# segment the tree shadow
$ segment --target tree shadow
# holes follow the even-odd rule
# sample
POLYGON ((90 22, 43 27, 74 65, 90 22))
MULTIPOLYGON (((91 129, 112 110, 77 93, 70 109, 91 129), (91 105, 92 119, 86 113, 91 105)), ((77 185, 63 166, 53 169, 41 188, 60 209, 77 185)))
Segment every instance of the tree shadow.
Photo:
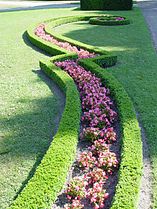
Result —
MULTIPOLYGON (((57 86, 57 85, 52 82, 41 70, 33 70, 33 72, 40 78, 35 81, 38 82, 45 82, 51 91, 52 95, 38 99, 30 100, 26 98, 17 100, 17 103, 21 103, 26 105, 31 103, 32 108, 20 114, 16 114, 12 117, 6 118, 1 118, 1 124, 4 129, 8 130, 11 134, 8 136, 3 136, 0 142, 0 156, 3 161, 7 163, 11 159, 11 163, 12 163, 8 169, 12 172, 11 175, 16 175, 20 177, 19 175, 22 171, 23 168, 27 170, 29 169, 27 166, 30 163, 29 167, 31 168, 28 174, 27 176, 28 171, 24 172, 27 177, 22 183, 14 182, 15 186, 14 191, 14 195, 13 199, 15 199, 25 186, 31 178, 36 170, 42 159, 49 147, 54 135, 56 134, 61 117, 62 113, 64 109, 65 101, 65 96, 57 86), (18 169, 18 173, 14 169, 14 164, 18 169), (17 188, 17 185, 20 185, 20 188, 17 188), (34 163, 30 162, 32 159, 34 163)), ((12 182, 9 182, 9 179, 13 181, 8 177, 9 173, 4 176, 8 179, 8 187, 12 182)))
POLYGON ((22 38, 25 44, 37 52, 38 52, 46 56, 51 57, 53 56, 51 55, 48 53, 47 53, 43 50, 37 47, 30 42, 27 36, 27 32, 25 31, 22 36, 22 38))
MULTIPOLYGON (((93 45, 93 46, 103 48, 104 50, 121 53, 121 52, 126 51, 133 51, 137 50, 136 42, 134 45, 134 36, 132 39, 133 42, 129 44, 128 39, 128 34, 134 29, 130 26, 132 25, 114 26, 104 26, 92 25, 87 22, 89 21, 78 21, 80 22, 70 23, 67 28, 63 34, 63 36, 82 42, 86 44, 93 45), (118 35, 119 38, 114 39, 113 34, 118 35), (69 33, 68 28, 69 27, 71 31, 69 33), (73 29, 73 28, 77 28, 78 29, 73 29)), ((61 25, 63 26, 56 27, 55 31, 59 33, 62 33, 62 28, 64 27, 65 29, 65 25, 61 25)))

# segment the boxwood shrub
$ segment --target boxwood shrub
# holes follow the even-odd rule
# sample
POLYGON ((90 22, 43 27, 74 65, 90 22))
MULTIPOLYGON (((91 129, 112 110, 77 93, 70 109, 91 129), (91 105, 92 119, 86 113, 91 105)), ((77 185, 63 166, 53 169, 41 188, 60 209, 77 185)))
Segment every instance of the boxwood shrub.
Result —
POLYGON ((56 199, 57 195, 62 188, 66 179, 68 171, 75 157, 76 149, 78 140, 78 136, 80 120, 81 109, 79 95, 75 84, 72 78, 66 73, 60 69, 55 66, 51 61, 42 62, 40 62, 40 66, 48 76, 56 82, 66 95, 66 102, 64 110, 59 126, 57 133, 54 138, 47 152, 43 158, 34 175, 23 190, 21 194, 19 194, 17 198, 10 207, 12 209, 42 209, 50 207, 51 203, 56 199))
POLYGON ((133 6, 133 1, 131 0, 104 0, 104 8, 102 9, 107 10, 131 10, 133 6))
POLYGON ((104 8, 104 0, 80 0, 80 4, 81 10, 103 10, 104 8))
POLYGON ((133 5, 133 1, 131 0, 80 0, 81 9, 84 10, 131 10, 133 5))

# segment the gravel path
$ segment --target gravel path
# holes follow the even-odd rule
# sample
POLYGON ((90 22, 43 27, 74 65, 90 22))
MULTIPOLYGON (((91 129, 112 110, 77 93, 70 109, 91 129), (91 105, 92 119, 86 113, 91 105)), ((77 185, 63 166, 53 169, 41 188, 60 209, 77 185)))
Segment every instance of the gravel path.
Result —
POLYGON ((0 12, 16 11, 27 10, 43 9, 58 8, 64 8, 79 7, 79 1, 75 0, 76 1, 0 1, 0 12))
MULTIPOLYGON (((143 174, 141 182, 141 186, 139 200, 138 209, 150 209, 152 208, 151 204, 152 198, 152 170, 151 163, 149 155, 149 148, 147 142, 146 136, 144 132, 144 130, 141 126, 141 131, 143 142, 143 174)), ((152 41, 154 46, 157 52, 157 0, 149 0, 145 1, 141 0, 138 0, 138 6, 140 7, 144 17, 146 21, 152 37, 152 41)))
POLYGON ((156 50, 157 52, 157 0, 153 0, 141 1, 138 0, 138 4, 141 9, 147 23, 150 30, 150 32, 152 36, 153 42, 156 50))

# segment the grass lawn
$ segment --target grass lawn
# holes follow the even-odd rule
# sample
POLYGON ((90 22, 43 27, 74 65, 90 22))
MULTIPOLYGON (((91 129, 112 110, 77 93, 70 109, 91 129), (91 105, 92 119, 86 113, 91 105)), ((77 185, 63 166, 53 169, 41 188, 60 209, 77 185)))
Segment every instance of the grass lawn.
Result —
MULTIPOLYGON (((0 103, 1 119, 0 146, 0 208, 5 209, 12 201, 21 187, 23 183, 31 174, 48 147, 51 137, 51 132, 56 131, 56 119, 61 111, 63 106, 63 101, 62 96, 53 83, 46 79, 42 73, 38 69, 38 60, 45 56, 37 51, 31 49, 25 42, 24 32, 32 22, 40 22, 43 20, 60 16, 72 15, 86 13, 71 9, 49 9, 47 10, 41 10, 1 13, 0 36, 1 41, 0 56, 1 77, 0 82, 0 92, 1 98, 0 103), (53 85, 50 91, 49 85, 53 85)), ((95 26, 84 23, 74 23, 56 28, 56 31, 70 37, 92 45, 95 45, 114 52, 118 55, 118 64, 114 67, 109 69, 118 79, 124 86, 134 103, 136 110, 139 114, 139 118, 145 130, 149 144, 151 157, 153 165, 154 181, 154 202, 156 200, 154 208, 157 208, 157 104, 157 93, 156 89, 157 67, 157 57, 150 40, 150 36, 147 29, 142 16, 137 8, 133 11, 123 12, 108 12, 110 13, 124 15, 132 20, 132 25, 111 27, 95 26)))

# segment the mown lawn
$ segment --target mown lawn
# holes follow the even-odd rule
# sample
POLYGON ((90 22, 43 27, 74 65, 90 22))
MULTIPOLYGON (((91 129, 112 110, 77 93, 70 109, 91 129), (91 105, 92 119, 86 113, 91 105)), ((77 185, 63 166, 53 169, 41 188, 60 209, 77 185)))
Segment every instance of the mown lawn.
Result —
MULTIPOLYGON (((0 38, 1 42, 0 55, 0 65, 1 69, 0 80, 0 109, 1 113, 0 120, 1 120, 0 145, 0 208, 4 209, 9 205, 17 194, 25 180, 30 176, 29 172, 33 173, 34 169, 47 149, 50 142, 52 133, 56 130, 56 119, 61 111, 63 106, 63 101, 62 96, 55 86, 48 80, 43 75, 38 69, 38 60, 46 56, 34 50, 24 42, 27 42, 24 33, 28 26, 32 23, 59 16, 64 16, 86 13, 73 9, 49 9, 43 10, 25 11, 2 13, 0 15, 1 22, 0 27, 0 38), (52 91, 48 88, 52 84, 52 91)), ((156 85, 157 73, 157 57, 151 43, 149 34, 140 11, 136 8, 134 11, 122 12, 109 12, 116 14, 124 15, 131 19, 132 24, 127 26, 109 27, 87 25, 87 23, 75 23, 56 28, 56 31, 83 42, 101 47, 107 50, 112 51, 118 55, 118 64, 114 67, 109 69, 118 79, 124 86, 134 103, 136 110, 139 114, 139 118, 145 130, 149 144, 151 157, 153 165, 154 181, 154 202, 156 200, 154 208, 157 208, 157 104, 157 89, 156 85)))

